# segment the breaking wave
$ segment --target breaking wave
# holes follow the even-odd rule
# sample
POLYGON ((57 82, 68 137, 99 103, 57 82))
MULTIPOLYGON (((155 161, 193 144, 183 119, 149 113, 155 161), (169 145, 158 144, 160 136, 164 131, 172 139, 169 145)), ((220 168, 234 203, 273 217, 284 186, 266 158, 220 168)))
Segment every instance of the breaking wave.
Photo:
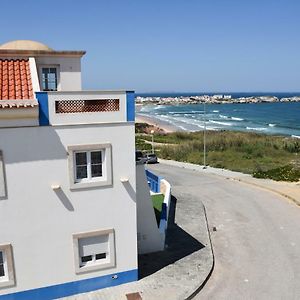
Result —
POLYGON ((234 124, 230 123, 222 122, 211 120, 208 121, 211 123, 221 125, 227 126, 231 126, 234 124))
POLYGON ((264 131, 268 129, 264 127, 263 127, 246 127, 247 130, 262 131, 264 131))
POLYGON ((219 115, 219 117, 225 119, 229 119, 229 117, 225 115, 219 115))

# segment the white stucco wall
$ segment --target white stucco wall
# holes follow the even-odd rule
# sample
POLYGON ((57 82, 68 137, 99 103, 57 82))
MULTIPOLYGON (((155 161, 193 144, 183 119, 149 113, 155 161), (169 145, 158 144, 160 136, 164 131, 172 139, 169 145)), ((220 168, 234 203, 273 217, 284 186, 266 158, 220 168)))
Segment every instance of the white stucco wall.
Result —
POLYGON ((140 254, 149 253, 157 251, 160 251, 164 249, 164 234, 161 234, 158 227, 150 194, 150 190, 147 181, 144 164, 137 164, 136 169, 137 191, 136 195, 137 199, 137 220, 138 242, 138 253, 140 254))
POLYGON ((41 56, 35 58, 38 72, 40 80, 40 85, 42 88, 41 79, 41 68, 45 66, 54 66, 58 67, 58 91, 70 90, 77 91, 81 90, 81 57, 56 57, 58 56, 48 57, 41 56))
MULTIPOLYGON (((23 108, 25 107, 14 108, 0 109, 0 128, 5 127, 10 127, 31 126, 38 126, 39 124, 39 111, 38 106, 34 106, 36 107, 29 107, 23 108)), ((11 101, 13 100, 8 100, 11 101)))
POLYGON ((0 151, 0 199, 2 199, 6 197, 6 191, 5 174, 5 170, 3 160, 3 155, 1 149, 0 151))
POLYGON ((134 151, 128 151, 134 148, 134 125, 128 124, 66 126, 50 127, 0 128, 0 149, 3 153, 5 167, 7 191, 7 197, 0 200, 0 244, 11 243, 13 248, 13 257, 15 270, 16 286, 0 289, 0 295, 25 290, 105 275, 137 268, 136 213, 136 200, 135 196, 136 184, 134 151), (112 146, 113 186, 70 191, 67 157, 67 146, 82 144, 99 144, 109 142, 112 146), (115 230, 116 260, 116 267, 75 275, 72 234, 112 228, 115 230), (62 189, 56 193, 50 186, 58 183, 62 189), (122 183, 119 178, 129 178, 128 182, 122 183))
POLYGON ((34 57, 29 57, 29 62, 31 77, 32 84, 33 90, 33 92, 37 92, 40 91, 40 86, 38 73, 36 63, 36 61, 34 57))
POLYGON ((98 123, 104 123, 125 122, 127 121, 126 98, 126 92, 120 91, 112 91, 108 92, 98 91, 84 91, 80 92, 48 92, 49 118, 50 125, 75 124, 98 123), (103 99, 119 99, 119 111, 94 112, 82 113, 65 113, 59 114, 55 113, 55 101, 64 100, 100 100, 103 99))

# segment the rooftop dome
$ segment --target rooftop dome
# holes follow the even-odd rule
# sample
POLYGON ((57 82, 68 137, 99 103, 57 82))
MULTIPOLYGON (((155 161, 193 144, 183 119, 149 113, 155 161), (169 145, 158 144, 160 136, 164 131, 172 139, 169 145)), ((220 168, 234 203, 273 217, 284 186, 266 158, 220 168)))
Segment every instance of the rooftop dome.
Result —
POLYGON ((18 40, 14 41, 11 41, 0 45, 0 50, 30 50, 49 51, 54 51, 46 45, 36 41, 28 40, 18 40))

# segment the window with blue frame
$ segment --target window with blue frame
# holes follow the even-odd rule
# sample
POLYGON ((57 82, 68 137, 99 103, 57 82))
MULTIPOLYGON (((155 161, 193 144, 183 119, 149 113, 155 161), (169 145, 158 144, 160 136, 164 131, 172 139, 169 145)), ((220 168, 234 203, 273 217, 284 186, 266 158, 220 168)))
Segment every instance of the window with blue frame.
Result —
POLYGON ((57 68, 53 67, 43 67, 42 70, 42 90, 45 91, 56 91, 57 89, 57 68))

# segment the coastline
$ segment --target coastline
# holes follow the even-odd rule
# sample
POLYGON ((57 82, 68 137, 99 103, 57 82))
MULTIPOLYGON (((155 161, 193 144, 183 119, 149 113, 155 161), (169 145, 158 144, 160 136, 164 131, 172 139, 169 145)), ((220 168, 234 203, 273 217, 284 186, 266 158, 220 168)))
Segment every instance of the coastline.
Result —
POLYGON ((163 130, 166 133, 170 133, 178 131, 178 128, 166 122, 164 122, 158 119, 155 119, 150 116, 146 116, 136 115, 135 119, 135 123, 146 123, 148 124, 156 127, 163 130))
POLYGON ((300 102, 300 95, 286 95, 283 97, 272 95, 239 95, 239 97, 232 96, 231 94, 220 94, 210 95, 206 94, 190 95, 182 95, 174 93, 173 95, 167 95, 163 96, 158 94, 159 95, 137 96, 136 99, 136 104, 141 105, 149 104, 160 105, 171 105, 194 104, 204 104, 202 103, 211 104, 246 104, 255 103, 253 104, 262 103, 269 103, 292 102, 300 102))
MULTIPOLYGON (((182 130, 175 126, 176 125, 169 124, 169 123, 153 117, 149 115, 150 116, 146 116, 136 115, 135 119, 135 123, 147 123, 147 124, 155 127, 159 130, 161 130, 165 133, 182 132, 190 132, 188 131, 182 130)), ((296 139, 300 139, 300 135, 289 135, 277 134, 273 134, 273 136, 291 137, 292 138, 296 139)), ((268 136, 268 134, 264 132, 258 132, 267 136, 268 136)), ((238 131, 240 130, 227 130, 230 131, 238 131)), ((207 127, 207 131, 210 131, 209 127, 208 129, 207 127)), ((196 131, 204 131, 200 129, 196 131)), ((246 132, 248 131, 239 131, 241 132, 246 132)), ((223 130, 216 130, 219 131, 225 131, 223 130)))
MULTIPOLYGON (((300 118, 297 112, 300 108, 300 103, 282 103, 236 104, 230 106, 219 104, 210 104, 213 106, 206 106, 206 130, 221 131, 231 131, 254 132, 269 135, 277 135, 295 138, 299 138, 300 134, 300 118), (286 117, 282 118, 283 114, 286 117)), ((203 131, 204 126, 203 105, 199 104, 174 106, 175 105, 158 105, 136 104, 136 110, 137 122, 145 122, 163 128, 167 132, 188 132, 203 131)))
MULTIPOLYGON (((299 159, 297 156, 297 142, 292 138, 286 139, 286 137, 280 135, 272 136, 262 133, 256 135, 250 132, 223 130, 217 134, 213 133, 208 133, 207 145, 213 147, 209 154, 210 166, 217 168, 237 171, 246 174, 252 174, 258 179, 271 179, 284 182, 297 182, 298 188, 300 183, 300 170, 299 159)), ((204 134, 200 130, 189 136, 189 130, 185 134, 167 135, 168 132, 179 132, 175 126, 166 126, 163 122, 167 123, 166 121, 154 118, 156 116, 145 116, 143 115, 136 118, 136 123, 146 123, 151 126, 138 125, 137 128, 139 133, 153 134, 152 129, 156 133, 160 133, 160 137, 156 139, 155 144, 160 143, 161 146, 167 143, 174 145, 179 141, 178 148, 167 147, 163 149, 162 157, 185 162, 191 162, 197 165, 202 165, 203 161, 202 147, 198 148, 202 140, 204 134), (189 144, 185 144, 188 139, 189 144)), ((151 140, 142 137, 138 134, 138 143, 139 147, 144 147, 144 144, 151 144, 151 140)), ((148 147, 139 149, 147 151, 148 147)))

